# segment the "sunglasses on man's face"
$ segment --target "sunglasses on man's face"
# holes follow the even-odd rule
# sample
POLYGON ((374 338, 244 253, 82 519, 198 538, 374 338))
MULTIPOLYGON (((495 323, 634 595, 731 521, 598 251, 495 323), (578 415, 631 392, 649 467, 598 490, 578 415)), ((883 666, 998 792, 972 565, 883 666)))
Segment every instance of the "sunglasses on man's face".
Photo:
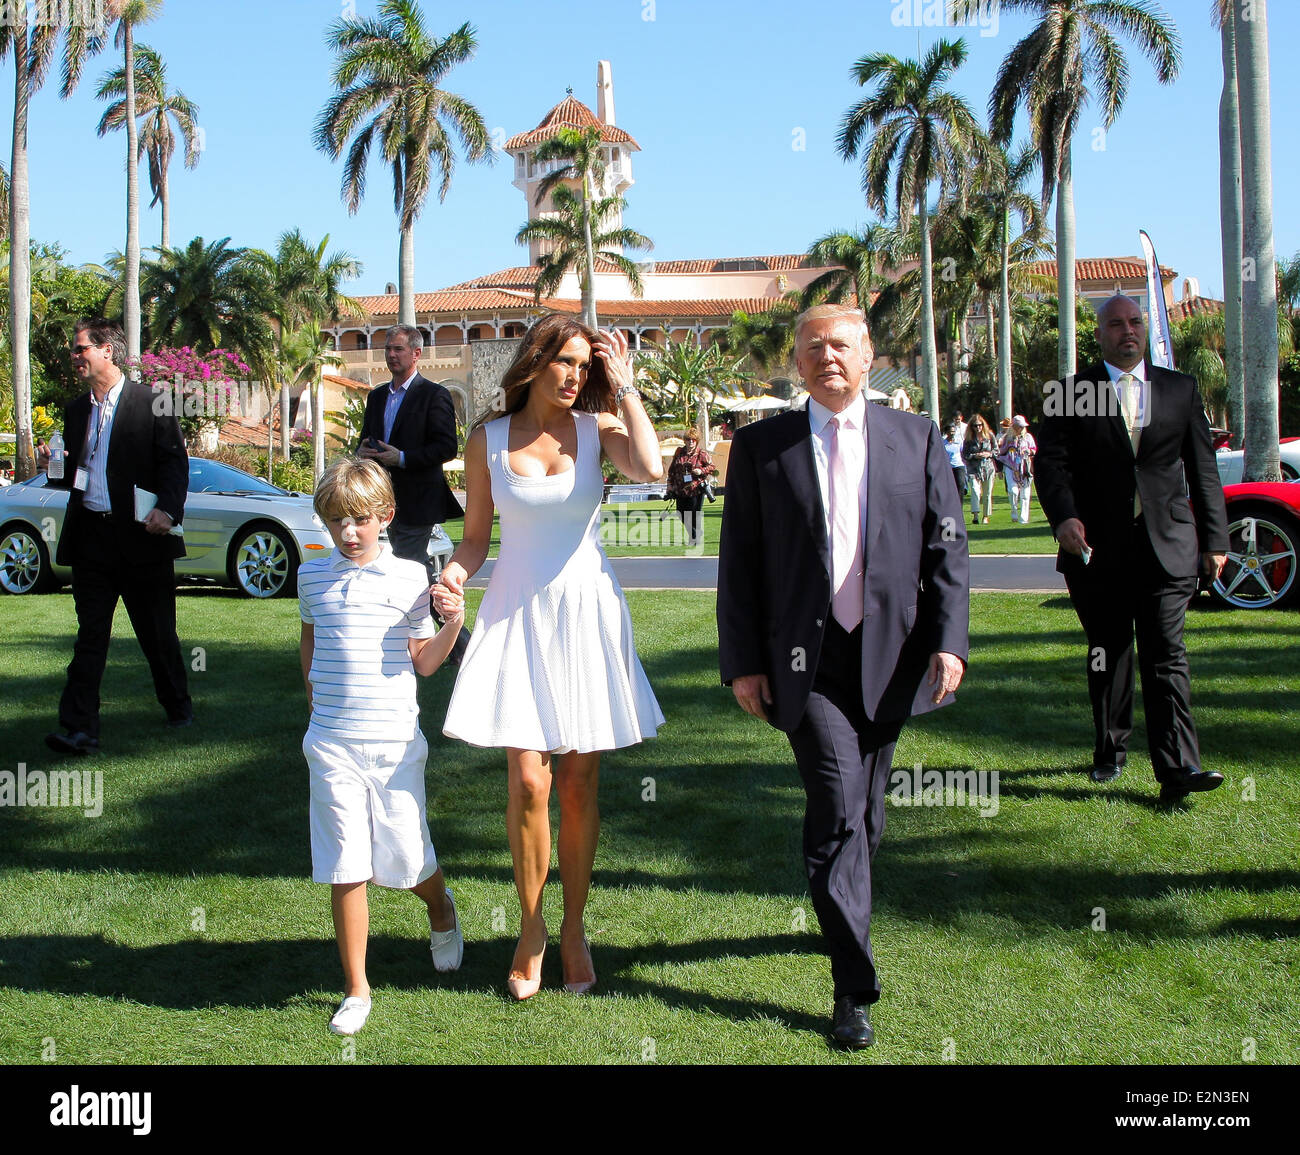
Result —
POLYGON ((87 344, 81 344, 72 346, 72 354, 78 356, 82 355, 87 351, 94 348, 101 347, 103 345, 87 344))

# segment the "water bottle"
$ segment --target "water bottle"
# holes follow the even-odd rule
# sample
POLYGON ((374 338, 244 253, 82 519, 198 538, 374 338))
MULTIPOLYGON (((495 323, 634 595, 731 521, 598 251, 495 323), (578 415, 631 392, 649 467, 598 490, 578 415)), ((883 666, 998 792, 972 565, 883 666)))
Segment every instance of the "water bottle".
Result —
POLYGON ((60 480, 64 478, 65 455, 65 447, 61 432, 55 431, 48 442, 49 456, 49 462, 47 474, 49 479, 60 480))

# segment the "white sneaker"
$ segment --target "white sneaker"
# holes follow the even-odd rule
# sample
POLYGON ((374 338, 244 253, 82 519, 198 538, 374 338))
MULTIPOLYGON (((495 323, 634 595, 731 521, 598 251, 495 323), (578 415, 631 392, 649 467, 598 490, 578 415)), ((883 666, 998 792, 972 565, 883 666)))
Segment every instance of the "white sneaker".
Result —
POLYGON ((453 892, 448 888, 445 893, 453 908, 454 925, 450 931, 436 931, 431 929, 430 944, 432 959, 436 970, 443 972, 456 971, 460 966, 463 958, 464 942, 454 901, 453 892))
POLYGON ((355 996, 347 996, 342 1002, 329 1023, 329 1030, 337 1035, 350 1036, 359 1032, 366 1022, 372 1006, 372 999, 355 996))

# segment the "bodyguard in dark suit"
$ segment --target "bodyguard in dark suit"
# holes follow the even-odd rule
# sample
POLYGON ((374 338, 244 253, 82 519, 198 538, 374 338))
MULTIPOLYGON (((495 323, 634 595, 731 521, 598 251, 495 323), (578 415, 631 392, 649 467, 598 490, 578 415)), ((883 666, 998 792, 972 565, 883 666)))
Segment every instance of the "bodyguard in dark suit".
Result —
POLYGON ((1088 640, 1088 683, 1095 729, 1092 779, 1101 783, 1117 778, 1125 766, 1133 719, 1133 651, 1135 635, 1144 696, 1149 751, 1163 804, 1178 803, 1190 792, 1214 789, 1224 780, 1221 774, 1203 769, 1190 705, 1189 672, 1183 633, 1185 611, 1196 588, 1198 570, 1213 579, 1222 568, 1228 544, 1225 504, 1202 400, 1194 378, 1145 363, 1146 330, 1138 303, 1116 295, 1098 309, 1098 337, 1105 363, 1085 369, 1054 394, 1050 386, 1038 450, 1038 496, 1060 546, 1058 564, 1088 640))
POLYGON ((358 453, 361 458, 376 460, 390 472, 396 500, 396 513, 388 532, 394 555, 425 563, 432 526, 464 515, 447 483, 442 466, 457 454, 456 423, 451 395, 446 388, 421 376, 415 369, 422 349, 422 336, 417 328, 398 324, 388 330, 385 348, 386 361, 394 380, 372 391, 368 397, 358 453))
POLYGON ((796 321, 796 363, 810 395, 807 408, 766 419, 737 431, 730 450, 719 567, 718 618, 721 675, 745 710, 787 732, 805 789, 804 851, 813 904, 829 947, 834 985, 833 1037, 846 1047, 866 1047, 874 1040, 868 1009, 881 992, 870 941, 871 862, 884 828, 884 798, 895 743, 906 718, 944 703, 962 680, 968 649, 968 554, 961 506, 941 436, 931 420, 866 403, 861 390, 872 351, 862 312, 841 306, 818 306, 796 321))
POLYGON ((194 716, 176 630, 174 559, 184 555, 183 539, 168 532, 182 520, 188 481, 188 459, 177 419, 170 411, 156 412, 154 391, 125 379, 126 344, 120 328, 101 318, 78 323, 71 356, 74 370, 91 390, 70 403, 65 420, 66 465, 61 479, 47 477, 47 485, 69 489, 69 499, 55 560, 71 567, 78 632, 58 715, 64 732, 47 735, 46 744, 59 753, 84 753, 99 747, 99 696, 117 600, 122 599, 153 676, 156 694, 171 726, 188 725, 194 716), (142 523, 136 519, 136 487, 157 494, 157 503, 142 523))

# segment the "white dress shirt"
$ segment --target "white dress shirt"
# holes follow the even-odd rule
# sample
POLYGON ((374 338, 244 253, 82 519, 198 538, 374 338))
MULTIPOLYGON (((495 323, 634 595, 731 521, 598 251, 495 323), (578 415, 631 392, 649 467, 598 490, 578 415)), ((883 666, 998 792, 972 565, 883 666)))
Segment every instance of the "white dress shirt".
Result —
POLYGON ((96 512, 109 512, 111 508, 106 472, 113 420, 125 379, 121 374, 116 384, 110 389, 102 404, 91 391, 91 410, 88 423, 86 441, 82 457, 82 467, 87 470, 88 482, 83 498, 83 507, 96 512))
MULTIPOLYGON (((418 369, 412 372, 405 381, 399 384, 394 380, 390 385, 390 392, 385 404, 384 421, 384 442, 391 444, 391 432, 397 416, 408 390, 418 373, 418 369)), ((404 452, 399 450, 399 466, 404 467, 404 452)))
MULTIPOLYGON (((832 535, 830 506, 828 453, 832 434, 830 422, 837 414, 809 396, 807 407, 815 467, 822 503, 828 544, 832 535)), ((865 529, 868 464, 865 431, 865 392, 861 392, 840 414, 841 427, 863 432, 862 472, 858 482, 860 533, 865 529)))

